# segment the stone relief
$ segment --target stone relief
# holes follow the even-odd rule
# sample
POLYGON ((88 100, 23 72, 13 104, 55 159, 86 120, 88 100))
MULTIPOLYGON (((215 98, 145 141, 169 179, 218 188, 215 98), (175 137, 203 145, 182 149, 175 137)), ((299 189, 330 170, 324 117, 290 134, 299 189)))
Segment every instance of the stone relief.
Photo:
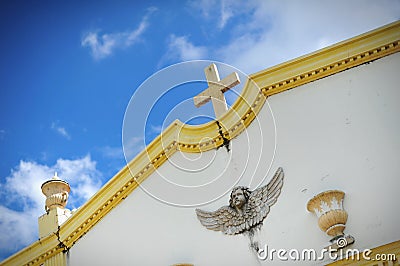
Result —
POLYGON ((203 226, 210 230, 219 231, 228 235, 245 234, 249 236, 251 242, 250 247, 254 248, 257 252, 258 248, 258 244, 253 241, 254 232, 261 228, 263 221, 267 216, 270 211, 270 207, 276 202, 278 197, 280 194, 283 183, 284 173, 282 168, 278 168, 275 174, 271 180, 267 185, 258 188, 253 191, 246 187, 241 186, 233 188, 230 197, 229 206, 224 206, 215 211, 207 211, 196 209, 196 213, 199 220, 203 226))

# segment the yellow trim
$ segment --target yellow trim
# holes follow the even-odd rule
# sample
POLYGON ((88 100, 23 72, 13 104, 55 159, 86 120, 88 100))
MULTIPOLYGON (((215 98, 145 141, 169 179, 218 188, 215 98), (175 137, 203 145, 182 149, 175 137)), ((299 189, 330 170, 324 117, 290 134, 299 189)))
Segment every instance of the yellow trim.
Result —
POLYGON ((66 254, 62 252, 59 253, 51 257, 45 261, 43 265, 46 266, 67 266, 67 261, 66 254))
POLYGON ((342 266, 346 265, 363 266, 394 265, 400 265, 400 240, 387 244, 371 249, 372 252, 369 254, 367 254, 369 258, 374 259, 376 254, 394 254, 396 257, 396 259, 388 262, 388 261, 381 260, 383 261, 375 260, 368 260, 364 259, 362 255, 358 257, 361 259, 357 261, 356 259, 353 260, 354 256, 353 256, 349 259, 344 259, 328 264, 330 266, 342 266))
POLYGON ((399 51, 400 31, 400 20, 377 29, 338 43, 315 52, 278 65, 251 75, 251 77, 263 91, 265 96, 269 96, 313 81, 374 60, 399 51))
POLYGON ((102 188, 62 225, 57 233, 58 237, 51 236, 36 242, 2 262, 2 265, 38 265, 45 260, 66 249, 70 248, 101 219, 124 199, 143 181, 161 165, 174 153, 179 150, 186 152, 197 152, 210 150, 220 146, 224 143, 224 139, 231 140, 241 133, 254 119, 261 109, 267 97, 342 71, 400 51, 400 20, 393 23, 315 52, 251 75, 243 88, 242 94, 229 111, 216 121, 197 126, 186 125, 176 120, 125 167, 105 184, 102 188))

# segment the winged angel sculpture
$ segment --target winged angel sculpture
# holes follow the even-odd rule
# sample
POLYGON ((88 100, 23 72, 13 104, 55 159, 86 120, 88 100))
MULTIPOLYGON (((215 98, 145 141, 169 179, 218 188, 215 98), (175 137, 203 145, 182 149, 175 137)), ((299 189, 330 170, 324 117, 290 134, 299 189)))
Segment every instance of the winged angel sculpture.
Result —
POLYGON ((284 173, 282 168, 278 168, 274 176, 268 184, 251 191, 246 187, 241 186, 233 188, 230 197, 229 206, 224 206, 215 211, 211 212, 196 209, 196 213, 199 220, 203 226, 210 230, 219 231, 228 235, 245 234, 249 236, 250 240, 250 247, 254 248, 257 252, 259 248, 257 243, 253 242, 254 233, 261 228, 263 221, 267 216, 270 211, 270 207, 276 202, 278 197, 280 194, 283 183, 284 173))

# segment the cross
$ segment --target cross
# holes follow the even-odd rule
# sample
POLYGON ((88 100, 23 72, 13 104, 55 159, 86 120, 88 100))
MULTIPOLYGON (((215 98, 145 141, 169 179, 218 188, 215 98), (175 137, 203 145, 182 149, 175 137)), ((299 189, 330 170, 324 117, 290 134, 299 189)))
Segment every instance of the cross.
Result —
POLYGON ((240 83, 238 75, 236 72, 232 73, 226 77, 221 81, 219 75, 217 68, 215 64, 212 64, 204 69, 208 85, 208 88, 196 96, 194 98, 194 103, 196 107, 200 107, 211 100, 212 102, 215 115, 216 119, 220 118, 224 113, 228 110, 226 101, 223 93, 227 91, 240 83))

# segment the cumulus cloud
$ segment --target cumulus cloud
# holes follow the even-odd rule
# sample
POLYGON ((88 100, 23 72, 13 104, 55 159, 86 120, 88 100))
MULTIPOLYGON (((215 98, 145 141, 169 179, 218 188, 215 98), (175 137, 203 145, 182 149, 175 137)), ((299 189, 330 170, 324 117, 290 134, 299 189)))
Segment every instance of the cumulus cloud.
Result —
POLYGON ((101 179, 102 175, 96 168, 96 162, 88 155, 82 158, 74 160, 60 159, 52 166, 45 165, 30 161, 21 161, 18 166, 14 168, 9 176, 5 178, 5 182, 0 184, 0 197, 1 201, 0 206, 0 260, 38 239, 38 226, 37 221, 38 217, 45 213, 44 208, 45 197, 41 192, 41 184, 53 176, 56 171, 61 178, 66 180, 71 185, 71 192, 68 204, 69 209, 77 208, 96 192, 102 185, 101 179))
POLYGON ((92 55, 95 59, 99 60, 105 58, 109 56, 118 48, 125 48, 130 46, 134 44, 139 41, 141 36, 145 31, 149 25, 148 19, 151 14, 158 9, 154 7, 152 7, 147 10, 147 14, 143 17, 136 29, 129 31, 109 33, 102 34, 98 31, 89 32, 85 34, 80 44, 84 47, 89 47, 92 55))

